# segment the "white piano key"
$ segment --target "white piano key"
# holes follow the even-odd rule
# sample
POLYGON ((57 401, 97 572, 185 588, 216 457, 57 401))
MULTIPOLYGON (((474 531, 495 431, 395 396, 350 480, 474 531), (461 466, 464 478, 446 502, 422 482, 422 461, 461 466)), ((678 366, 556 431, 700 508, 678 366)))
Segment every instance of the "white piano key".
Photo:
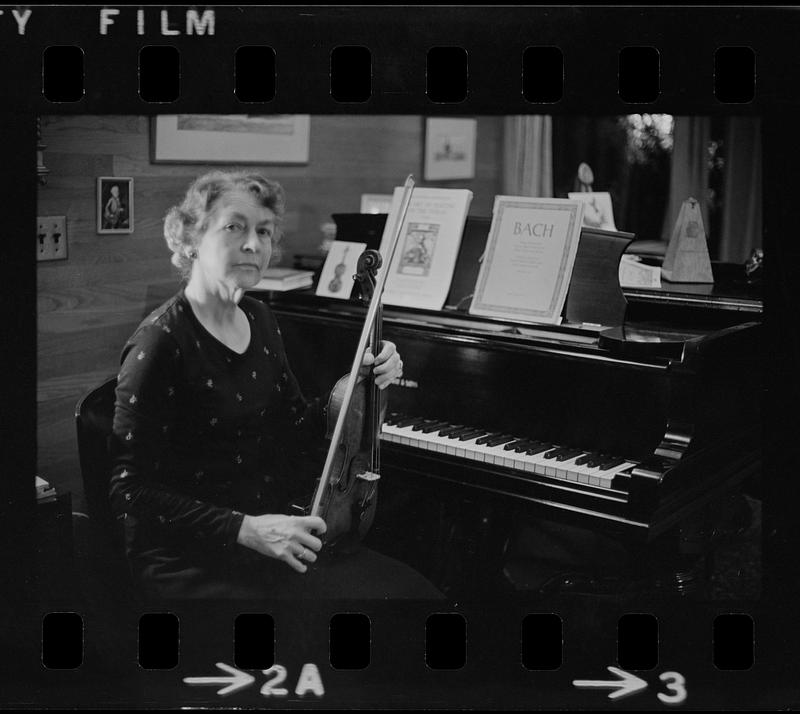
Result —
POLYGON ((585 454, 579 454, 563 462, 544 458, 544 454, 559 445, 554 444, 545 451, 530 455, 505 448, 509 441, 492 447, 476 442, 483 434, 463 441, 457 437, 440 436, 437 431, 426 433, 413 430, 413 426, 400 427, 383 424, 382 436, 385 440, 402 445, 486 464, 505 467, 518 472, 539 475, 571 482, 591 485, 603 488, 610 488, 616 475, 629 469, 636 464, 628 461, 602 472, 598 467, 590 467, 585 464, 578 465, 574 462, 585 454))
POLYGON ((465 458, 482 462, 483 460, 483 455, 479 447, 481 446, 476 443, 479 435, 461 443, 465 452, 465 458))
POLYGON ((581 453, 573 457, 562 462, 555 460, 556 476, 558 478, 577 482, 580 470, 580 466, 575 463, 575 461, 585 454, 581 453))
POLYGON ((513 468, 513 457, 509 457, 509 452, 503 449, 503 445, 494 446, 488 447, 482 444, 482 448, 485 449, 486 462, 501 466, 513 468))

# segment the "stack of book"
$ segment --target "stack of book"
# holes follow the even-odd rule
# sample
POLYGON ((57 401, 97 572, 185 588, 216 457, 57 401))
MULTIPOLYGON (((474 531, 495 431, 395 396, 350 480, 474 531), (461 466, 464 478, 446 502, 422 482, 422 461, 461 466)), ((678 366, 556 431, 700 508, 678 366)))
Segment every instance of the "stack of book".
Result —
POLYGON ((252 288, 254 290, 261 290, 284 291, 302 288, 312 285, 314 272, 310 270, 299 270, 297 269, 276 267, 267 269, 259 283, 252 288))
POLYGON ((36 475, 35 478, 36 493, 37 503, 48 502, 56 499, 56 489, 40 476, 36 475))

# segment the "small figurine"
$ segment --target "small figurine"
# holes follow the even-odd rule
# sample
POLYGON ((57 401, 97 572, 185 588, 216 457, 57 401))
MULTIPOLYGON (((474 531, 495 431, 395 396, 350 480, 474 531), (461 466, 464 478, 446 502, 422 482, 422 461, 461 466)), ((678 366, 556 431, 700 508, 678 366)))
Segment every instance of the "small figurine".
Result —
POLYGON ((745 274, 748 282, 753 283, 759 282, 762 278, 763 272, 763 249, 753 249, 751 254, 744 265, 745 274))
POLYGON ((592 186, 594 179, 593 172, 590 166, 586 163, 582 161, 579 165, 575 182, 575 191, 584 192, 593 192, 592 186))

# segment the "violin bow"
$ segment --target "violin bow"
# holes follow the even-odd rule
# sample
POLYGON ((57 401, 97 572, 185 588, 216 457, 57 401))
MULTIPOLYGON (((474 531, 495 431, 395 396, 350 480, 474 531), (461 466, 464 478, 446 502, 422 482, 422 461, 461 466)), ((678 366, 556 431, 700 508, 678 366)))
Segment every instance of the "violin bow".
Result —
POLYGON ((359 342, 357 347, 339 414, 331 440, 322 474, 315 492, 309 515, 319 516, 325 491, 329 483, 333 464, 348 412, 372 326, 374 322, 387 278, 409 207, 415 182, 411 173, 406 179, 397 219, 391 241, 387 247, 383 268, 379 273, 367 313, 359 342))

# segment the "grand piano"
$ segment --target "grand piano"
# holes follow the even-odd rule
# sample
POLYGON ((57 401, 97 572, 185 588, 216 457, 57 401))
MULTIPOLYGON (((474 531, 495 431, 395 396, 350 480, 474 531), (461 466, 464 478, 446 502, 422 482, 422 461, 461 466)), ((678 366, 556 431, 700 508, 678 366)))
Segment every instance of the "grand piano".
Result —
MULTIPOLYGON (((714 266, 721 279, 713 286, 668 286, 656 291, 632 290, 627 296, 618 284, 617 265, 632 236, 584 229, 561 326, 526 325, 468 315, 463 294, 474 283, 476 247, 488 231, 488 219, 469 219, 447 307, 440 312, 384 306, 384 336, 395 342, 404 360, 404 377, 390 389, 388 413, 382 431, 381 480, 378 513, 369 544, 418 568, 449 595, 467 597, 524 587, 520 566, 536 570, 539 553, 525 551, 518 542, 526 524, 541 522, 561 524, 570 533, 594 534, 620 547, 619 577, 671 583, 688 591, 697 578, 696 556, 708 553, 708 542, 732 498, 759 477, 761 461, 760 300, 738 274, 732 279, 729 266, 714 266)), ((279 320, 291 364, 307 395, 324 394, 349 367, 366 310, 355 297, 347 301, 318 297, 311 290, 253 294, 268 302, 279 320)), ((593 562, 580 567, 591 582, 593 562)))

